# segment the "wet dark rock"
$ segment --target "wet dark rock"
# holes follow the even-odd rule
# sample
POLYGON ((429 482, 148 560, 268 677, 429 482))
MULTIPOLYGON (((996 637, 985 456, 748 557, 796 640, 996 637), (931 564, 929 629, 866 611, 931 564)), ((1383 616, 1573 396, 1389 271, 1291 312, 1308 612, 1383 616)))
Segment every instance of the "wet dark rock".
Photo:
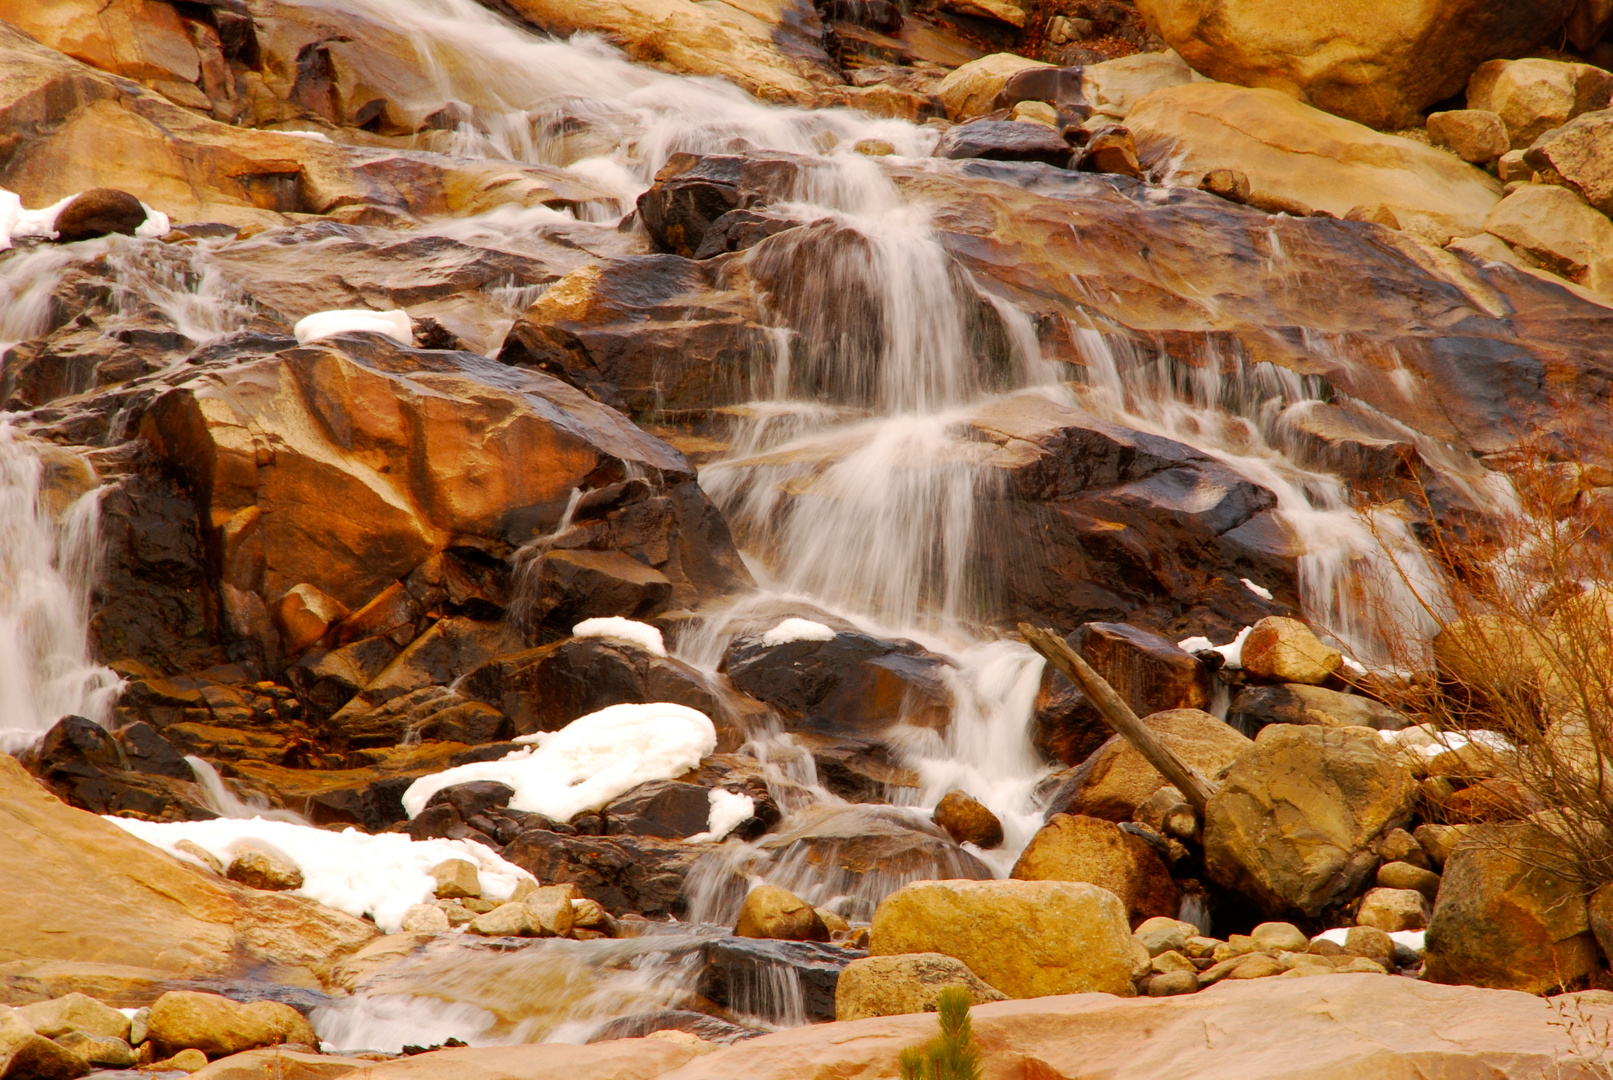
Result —
POLYGON ((881 739, 859 737, 852 733, 803 728, 794 733, 795 741, 811 754, 819 783, 834 794, 853 803, 888 803, 894 801, 897 794, 916 794, 921 783, 918 774, 901 761, 897 752, 881 739))
POLYGON ((866 951, 831 944, 728 937, 706 945, 706 963, 699 986, 700 995, 741 1015, 768 1015, 780 1006, 778 985, 781 978, 795 981, 800 989, 806 1018, 813 1022, 833 1020, 835 992, 841 970, 853 960, 867 956, 866 951))
POLYGON ((117 740, 122 746, 128 770, 189 780, 193 775, 192 769, 177 749, 148 723, 140 721, 118 731, 117 740))
POLYGON ((109 188, 96 188, 84 192, 76 197, 61 210, 56 222, 57 242, 64 243, 86 240, 111 234, 133 235, 146 220, 147 214, 139 199, 126 192, 109 188))
POLYGON ((889 32, 898 30, 903 22, 903 8, 890 0, 825 0, 817 5, 826 18, 889 32))
POLYGON ((792 718, 836 732, 875 734, 898 722, 941 728, 949 722, 951 698, 941 674, 947 662, 910 641, 888 641, 853 632, 840 632, 828 641, 803 640, 768 646, 759 634, 737 637, 724 656, 721 668, 738 688, 792 718))
POLYGON ((708 789, 698 784, 663 780, 641 784, 603 807, 607 834, 681 839, 707 830, 711 805, 708 789))
POLYGON ((672 599, 672 582, 659 571, 619 551, 553 550, 539 557, 523 570, 523 583, 526 619, 535 629, 546 624, 564 630, 590 617, 619 616, 640 619, 661 612, 672 599))
POLYGON ((1008 78, 992 104, 993 110, 1009 110, 1023 101, 1039 101, 1051 103, 1062 112, 1069 111, 1083 118, 1091 112, 1083 91, 1082 72, 1080 67, 1032 68, 1017 72, 1008 78))
POLYGON ((705 232, 700 245, 693 257, 697 260, 704 260, 722 254, 746 250, 770 236, 802 225, 800 220, 779 214, 739 209, 727 212, 713 222, 705 232))
POLYGON ((613 914, 634 912, 653 917, 682 913, 684 901, 681 895, 683 876, 696 854, 692 847, 646 837, 624 836, 568 836, 541 829, 527 829, 504 848, 503 856, 547 884, 574 883, 586 898, 595 900, 613 914))
POLYGON ((801 165, 794 159, 778 155, 716 156, 676 153, 658 173, 651 188, 638 198, 638 211, 641 219, 660 249, 688 258, 701 249, 707 230, 724 215, 735 209, 747 209, 792 197, 801 165))
POLYGON ((1355 694, 1347 694, 1321 687, 1295 684, 1282 684, 1271 686, 1247 686, 1238 691, 1228 710, 1226 722, 1252 738, 1263 728, 1271 724, 1307 724, 1331 727, 1362 726, 1385 730, 1398 730, 1410 725, 1411 719, 1399 711, 1374 699, 1355 694))
POLYGON ((218 816, 204 807, 202 791, 190 781, 187 767, 183 777, 131 770, 121 746, 112 734, 86 718, 68 715, 51 728, 36 746, 22 756, 23 764, 68 804, 97 814, 135 813, 154 820, 206 820, 218 816))
POLYGON ((978 120, 949 129, 935 149, 936 156, 954 159, 982 159, 998 161, 1040 162, 1060 168, 1068 167, 1074 151, 1059 132, 1042 124, 1002 120, 978 120))
POLYGON ((717 700, 700 672, 672 658, 658 657, 628 644, 592 637, 571 639, 498 658, 472 672, 458 688, 463 695, 490 704, 510 718, 519 734, 558 730, 579 717, 614 704, 664 702, 686 705, 714 717, 719 712, 717 700))
POLYGON ((587 1040, 592 1043, 631 1038, 641 1038, 656 1031, 671 1030, 686 1032, 706 1041, 724 1045, 766 1034, 765 1029, 744 1027, 707 1014, 685 1010, 670 1009, 625 1016, 607 1023, 587 1040))
MULTIPOLYGON (((1214 678, 1203 663, 1158 634, 1122 623, 1092 622, 1080 627, 1065 640, 1108 682, 1139 717, 1174 708, 1204 708, 1210 703, 1214 678)), ((1051 759, 1069 765, 1079 764, 1113 734, 1093 705, 1070 681, 1050 667, 1045 669, 1037 700, 1033 736, 1039 750, 1051 759)))
POLYGON ((407 823, 403 830, 415 841, 430 839, 450 839, 473 840, 499 851, 501 846, 494 837, 463 820, 454 806, 448 803, 439 803, 425 808, 407 823))
POLYGON ((350 824, 372 833, 384 831, 397 824, 409 820, 401 798, 415 779, 411 776, 385 777, 357 787, 332 789, 315 794, 309 798, 306 812, 315 825, 350 824))
MULTIPOLYGON (((711 265, 669 255, 650 255, 611 259, 578 271, 557 283, 512 325, 497 356, 502 362, 546 373, 632 416, 646 417, 664 410, 707 408, 737 400, 755 356, 768 347, 768 332, 749 296, 722 285, 711 265)), ((752 225, 738 213, 722 217, 723 225, 703 232, 704 242, 730 244, 750 235, 752 225)))
POLYGON ((1000 846, 1005 838, 1000 821, 992 811, 967 793, 955 790, 948 793, 938 802, 932 816, 933 821, 959 843, 971 842, 984 849, 991 849, 1000 846))
POLYGON ((507 807, 515 792, 514 788, 497 781, 472 781, 446 787, 434 793, 427 803, 427 808, 445 804, 453 807, 464 820, 492 809, 507 807))
POLYGON ((310 718, 317 721, 327 718, 345 705, 366 686, 396 657, 400 650, 396 643, 386 636, 376 635, 330 651, 309 653, 287 670, 287 677, 310 718))

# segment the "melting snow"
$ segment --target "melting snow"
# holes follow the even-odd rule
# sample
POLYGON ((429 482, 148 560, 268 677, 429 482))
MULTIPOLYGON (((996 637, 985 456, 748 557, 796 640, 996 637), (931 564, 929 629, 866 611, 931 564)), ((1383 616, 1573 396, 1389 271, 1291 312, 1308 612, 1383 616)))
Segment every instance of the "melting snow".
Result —
POLYGON ((412 323, 406 312, 398 310, 381 312, 358 309, 322 311, 306 316, 295 325, 294 334, 299 344, 305 344, 345 333, 366 332, 388 336, 406 345, 413 345, 412 323))
POLYGON ((649 624, 620 617, 589 618, 573 627, 573 635, 577 637, 612 637, 635 645, 656 656, 666 657, 667 653, 661 632, 649 624))
POLYGON ((698 842, 720 840, 740 824, 755 815, 755 802, 751 796, 715 787, 709 790, 710 806, 707 831, 687 837, 688 842, 698 842))
POLYGON ((1211 650, 1220 652, 1225 659, 1225 667, 1230 670, 1242 669, 1241 655, 1243 645, 1251 631, 1252 627, 1244 627, 1230 644, 1216 647, 1208 637, 1198 636, 1183 639, 1178 642, 1178 647, 1189 653, 1211 650))
POLYGON ((1273 599, 1273 593, 1268 589, 1255 583, 1246 577, 1240 579, 1241 583, 1251 592, 1265 600, 1270 601, 1273 599))
POLYGON ((470 841, 441 839, 418 841, 398 832, 369 835, 354 829, 335 832, 310 826, 260 819, 222 819, 198 822, 155 823, 108 816, 110 822, 181 859, 196 862, 173 847, 182 840, 191 840, 227 865, 241 847, 255 845, 273 849, 301 868, 305 884, 294 893, 355 916, 370 914, 383 932, 398 932, 408 907, 433 900, 435 884, 429 870, 444 860, 458 858, 478 865, 484 897, 507 900, 519 881, 532 876, 497 855, 484 845, 470 841))
POLYGON ((618 704, 577 719, 560 731, 523 737, 537 746, 513 752, 501 760, 464 765, 417 779, 405 793, 402 802, 410 817, 418 815, 435 792, 464 782, 490 780, 507 784, 516 791, 509 805, 516 811, 533 812, 564 823, 583 810, 596 810, 643 782, 675 778, 697 766, 717 746, 712 720, 699 711, 672 703, 618 704))
MULTIPOLYGON (((19 196, 8 190, 0 189, 0 250, 10 249, 14 237, 41 237, 54 239, 56 235, 56 222, 62 210, 78 196, 70 196, 46 208, 35 210, 25 210, 19 196)), ((135 236, 143 238, 161 237, 171 229, 171 222, 167 215, 153 209, 142 202, 141 206, 146 210, 146 220, 136 229, 135 236)))
POLYGON ((796 641, 828 641, 834 639, 835 631, 826 625, 815 621, 794 617, 786 619, 763 635, 762 644, 768 647, 773 647, 796 641))

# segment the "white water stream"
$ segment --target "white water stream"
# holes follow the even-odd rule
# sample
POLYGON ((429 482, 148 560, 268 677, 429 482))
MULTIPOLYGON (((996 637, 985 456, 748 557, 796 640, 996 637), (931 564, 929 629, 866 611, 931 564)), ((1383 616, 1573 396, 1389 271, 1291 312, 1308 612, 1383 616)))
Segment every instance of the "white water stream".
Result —
MULTIPOLYGON (((713 671, 734 626, 768 610, 827 611, 878 637, 907 637, 952 660, 953 721, 944 736, 916 732, 905 751, 923 786, 907 798, 925 809, 954 787, 970 792, 1002 818, 1008 843, 980 856, 1004 875, 1041 820, 1031 792, 1048 771, 1031 745, 1029 725, 1043 663, 1028 648, 985 631, 978 579, 991 573, 990 554, 977 549, 977 507, 991 479, 959 423, 994 394, 1042 393, 1204 450, 1277 494, 1281 514, 1305 543, 1300 582, 1308 613, 1370 663, 1386 659, 1373 643, 1378 620, 1416 620, 1383 567, 1380 538, 1415 566, 1415 546, 1398 518, 1365 523, 1337 478, 1295 465, 1282 438, 1282 416, 1318 396, 1302 378, 1264 364, 1229 376, 1201 368, 1191 385, 1089 330, 1077 331, 1089 375, 1084 393, 1059 384, 1024 313, 981 294, 950 265, 923 207, 905 202, 882 169, 850 148, 860 139, 880 139, 912 159, 929 155, 934 131, 838 110, 810 112, 762 105, 730 86, 638 67, 596 40, 547 41, 466 0, 303 0, 307 5, 360 14, 405 36, 436 87, 421 108, 457 100, 473 106, 478 122, 452 133, 454 152, 563 166, 617 194, 625 211, 672 153, 771 149, 819 158, 796 193, 801 217, 831 221, 837 242, 802 256, 821 262, 820 279, 846 283, 847 295, 820 297, 823 321, 777 327, 776 347, 728 456, 703 468, 701 481, 750 548, 765 588, 678 645, 682 658, 713 671), (985 300, 999 313, 1013 348, 1007 371, 992 373, 970 339, 971 311, 985 300), (833 309, 864 300, 879 328, 869 348, 839 348, 833 309), (1367 611, 1361 580, 1371 578, 1377 610, 1367 611)), ((486 1042, 582 1038, 613 1017, 674 1002, 691 987, 682 957, 599 942, 597 948, 548 945, 506 958, 438 956, 408 977, 315 1016, 333 1047, 390 1049, 451 1036, 486 1042), (563 1010, 534 1004, 557 991, 563 1010)), ((33 738, 67 711, 103 718, 114 691, 111 675, 87 662, 84 621, 94 552, 95 499, 88 495, 58 519, 42 509, 39 459, 0 426, 0 725, 33 738)), ((205 243, 184 273, 118 268, 197 341, 243 326, 251 314, 206 266, 205 243)), ((50 282, 70 260, 65 249, 44 248, 0 264, 0 345, 41 333, 50 282)), ((787 735, 760 730, 750 746, 790 789, 831 805, 807 755, 787 735)), ((733 840, 725 857, 820 904, 841 901, 832 884, 733 840)), ((546 209, 430 225, 448 235, 510 236, 566 218, 546 209)), ((730 920, 729 901, 695 895, 695 912, 730 920)), ((804 808, 780 786, 786 810, 804 808)))

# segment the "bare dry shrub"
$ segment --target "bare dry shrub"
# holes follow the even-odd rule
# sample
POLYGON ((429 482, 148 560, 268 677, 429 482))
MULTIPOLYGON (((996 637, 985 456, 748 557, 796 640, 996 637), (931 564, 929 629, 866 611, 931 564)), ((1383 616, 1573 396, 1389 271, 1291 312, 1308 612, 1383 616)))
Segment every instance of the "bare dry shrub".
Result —
MULTIPOLYGON (((1447 731, 1494 731, 1509 740, 1517 752, 1487 755, 1473 748, 1470 779, 1480 786, 1482 807, 1494 821, 1530 818, 1544 830, 1495 830, 1503 834, 1543 836, 1542 841, 1512 854, 1590 889, 1613 880, 1613 473, 1607 467, 1606 432, 1580 432, 1574 454, 1526 447, 1503 464, 1517 501, 1510 507, 1488 515, 1480 528, 1441 523, 1424 500, 1424 543, 1440 583, 1439 594, 1418 585, 1423 576, 1401 566, 1401 576, 1438 630, 1432 644, 1433 677, 1364 685, 1424 722, 1447 731)), ((1406 668, 1427 670, 1427 649, 1405 645, 1406 668)))

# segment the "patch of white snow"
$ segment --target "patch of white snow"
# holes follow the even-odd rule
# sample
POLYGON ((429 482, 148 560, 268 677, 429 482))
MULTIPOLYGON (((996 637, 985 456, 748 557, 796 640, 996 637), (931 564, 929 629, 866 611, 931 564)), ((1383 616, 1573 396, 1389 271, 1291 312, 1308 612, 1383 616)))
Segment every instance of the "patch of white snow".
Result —
POLYGON ((588 619, 574 626, 572 632, 575 637, 606 637, 615 638, 637 646, 655 656, 666 657, 667 653, 661 632, 649 624, 621 617, 602 617, 588 619))
POLYGON ((357 309, 344 309, 314 313, 300 320, 294 327, 294 334, 299 344, 305 344, 345 333, 366 332, 388 336, 406 345, 413 344, 412 322, 406 312, 395 310, 383 312, 357 309))
POLYGON ((714 786, 709 792, 710 809, 708 819, 708 830, 688 837, 686 842, 699 842, 721 840, 736 827, 754 815, 755 803, 751 796, 714 786))
POLYGON ((769 648, 797 641, 828 641, 834 639, 835 631, 825 624, 802 618, 791 617, 784 620, 762 636, 762 643, 769 648))
POLYGON ((417 779, 403 795, 403 806, 412 819, 437 791, 464 782, 490 780, 506 783, 516 791, 509 804, 513 810, 537 813, 564 823, 583 810, 596 810, 644 782, 674 778, 694 768, 716 748, 716 732, 711 720, 698 710, 671 703, 615 705, 577 719, 558 732, 537 734, 535 747, 518 750, 497 761, 468 764, 417 779))
POLYGON ((1272 592, 1268 589, 1255 583, 1247 578, 1240 578, 1241 583, 1250 591, 1256 595, 1268 601, 1274 600, 1272 592))
POLYGON ((1220 652, 1225 659, 1224 667, 1233 670, 1242 668, 1241 656, 1242 646, 1253 628, 1245 626, 1231 643, 1217 647, 1208 637, 1196 636, 1183 639, 1177 643, 1178 647, 1187 652, 1194 653, 1209 650, 1220 652))

